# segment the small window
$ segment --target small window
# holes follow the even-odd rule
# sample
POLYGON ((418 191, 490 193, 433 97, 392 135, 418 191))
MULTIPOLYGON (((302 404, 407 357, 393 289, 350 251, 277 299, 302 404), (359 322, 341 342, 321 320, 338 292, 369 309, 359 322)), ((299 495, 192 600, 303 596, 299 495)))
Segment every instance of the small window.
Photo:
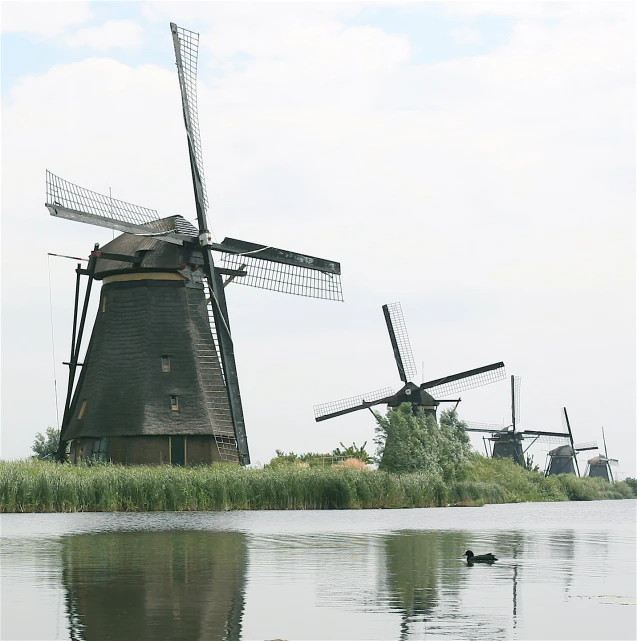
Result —
POLYGON ((82 420, 86 410, 87 404, 87 400, 83 400, 81 403, 80 409, 78 413, 77 420, 82 420))
POLYGON ((101 461, 106 461, 108 452, 108 437, 103 437, 95 440, 93 446, 93 451, 92 455, 94 460, 101 461))
POLYGON ((168 355, 165 355, 161 356, 161 362, 162 372, 167 373, 171 371, 171 357, 168 355))
POLYGON ((179 411, 179 399, 178 395, 171 395, 171 409, 174 411, 179 411))
POLYGON ((102 300, 102 312, 106 312, 107 298, 108 297, 104 296, 103 295, 102 300))

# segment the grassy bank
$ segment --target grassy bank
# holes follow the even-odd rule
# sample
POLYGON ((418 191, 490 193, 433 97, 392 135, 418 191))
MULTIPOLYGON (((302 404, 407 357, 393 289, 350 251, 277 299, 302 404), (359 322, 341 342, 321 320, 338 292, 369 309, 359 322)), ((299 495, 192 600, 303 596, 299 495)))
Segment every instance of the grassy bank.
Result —
POLYGON ((123 467, 105 464, 90 466, 75 466, 36 461, 0 462, 0 512, 145 511, 259 509, 320 509, 429 507, 453 504, 476 504, 539 501, 588 500, 634 498, 633 490, 625 483, 609 484, 603 480, 562 476, 545 479, 542 474, 529 472, 507 460, 492 460, 475 456, 462 480, 445 484, 439 477, 420 473, 399 475, 341 467, 303 468, 292 466, 273 469, 246 469, 225 465, 179 468, 164 466, 123 467))

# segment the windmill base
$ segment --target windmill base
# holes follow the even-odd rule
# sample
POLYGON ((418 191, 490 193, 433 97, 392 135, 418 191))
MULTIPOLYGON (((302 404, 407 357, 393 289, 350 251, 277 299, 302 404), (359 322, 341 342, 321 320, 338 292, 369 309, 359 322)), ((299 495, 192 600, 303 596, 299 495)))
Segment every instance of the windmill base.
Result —
POLYGON ((219 448, 214 436, 200 435, 189 435, 187 436, 131 436, 111 437, 107 439, 87 438, 72 439, 68 456, 69 462, 76 463, 84 461, 95 460, 125 465, 166 464, 185 466, 205 464, 230 460, 220 455, 219 448))

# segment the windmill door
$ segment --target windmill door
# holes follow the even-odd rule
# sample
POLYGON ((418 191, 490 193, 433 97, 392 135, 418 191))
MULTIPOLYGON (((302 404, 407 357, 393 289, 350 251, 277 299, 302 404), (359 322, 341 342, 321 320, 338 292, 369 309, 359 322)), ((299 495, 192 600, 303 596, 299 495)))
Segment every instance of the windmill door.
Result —
POLYGON ((172 465, 176 465, 185 466, 186 458, 186 440, 184 436, 171 436, 171 461, 172 465))

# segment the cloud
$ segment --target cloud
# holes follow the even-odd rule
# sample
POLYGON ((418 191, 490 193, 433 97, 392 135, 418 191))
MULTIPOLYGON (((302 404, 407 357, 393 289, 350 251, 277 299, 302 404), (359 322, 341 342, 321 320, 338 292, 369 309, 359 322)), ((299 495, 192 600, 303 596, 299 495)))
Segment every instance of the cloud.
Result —
POLYGON ((55 37, 67 29, 84 23, 91 19, 92 15, 89 2, 78 1, 70 2, 41 2, 3 1, 2 6, 2 32, 16 32, 47 37, 55 37))
MULTIPOLYGON (((312 5, 251 10, 251 5, 220 3, 177 4, 192 28, 201 19, 202 43, 198 102, 212 227, 220 239, 227 235, 341 261, 346 304, 340 305, 229 286, 229 304, 251 448, 256 460, 267 460, 275 446, 298 451, 330 450, 341 440, 372 441, 374 424, 366 413, 315 426, 311 405, 394 384, 395 371, 379 305, 401 300, 417 364, 424 360, 427 379, 500 360, 526 381, 525 426, 541 429, 558 424, 560 406, 579 415, 577 440, 596 439, 597 424, 616 425, 629 453, 634 435, 622 426, 634 426, 635 98, 633 35, 624 18, 590 19, 577 10, 548 25, 530 16, 517 22, 507 43, 489 54, 426 64, 412 64, 408 37, 366 26, 348 27, 341 14, 312 5), (232 63, 240 52, 247 54, 241 65, 232 63), (612 404, 599 404, 600 397, 618 399, 612 404)), ((175 67, 131 66, 105 56, 52 66, 46 73, 23 80, 9 91, 3 114, 3 263, 9 266, 22 264, 24 249, 9 242, 29 230, 33 263, 28 298, 14 269, 3 269, 3 332, 13 337, 3 343, 4 395, 14 401, 2 425, 20 424, 21 451, 52 414, 50 371, 32 368, 28 354, 50 354, 49 328, 42 301, 47 301, 46 251, 79 255, 112 237, 108 231, 50 218, 43 206, 44 169, 87 187, 161 211, 193 216, 190 177, 175 67)), ((498 423, 507 410, 506 384, 463 394, 462 414, 472 420, 498 423)), ((57 345, 67 346, 75 275, 60 265, 53 277, 57 345)), ((166 27, 164 49, 169 56, 172 43, 166 27)))
POLYGON ((141 25, 131 20, 110 20, 97 27, 88 27, 81 29, 65 38, 65 43, 72 47, 84 47, 104 52, 114 48, 135 48, 141 46, 143 30, 141 25))
POLYGON ((482 37, 479 31, 476 29, 465 25, 453 29, 449 32, 453 40, 456 44, 465 45, 477 44, 482 42, 482 37))

